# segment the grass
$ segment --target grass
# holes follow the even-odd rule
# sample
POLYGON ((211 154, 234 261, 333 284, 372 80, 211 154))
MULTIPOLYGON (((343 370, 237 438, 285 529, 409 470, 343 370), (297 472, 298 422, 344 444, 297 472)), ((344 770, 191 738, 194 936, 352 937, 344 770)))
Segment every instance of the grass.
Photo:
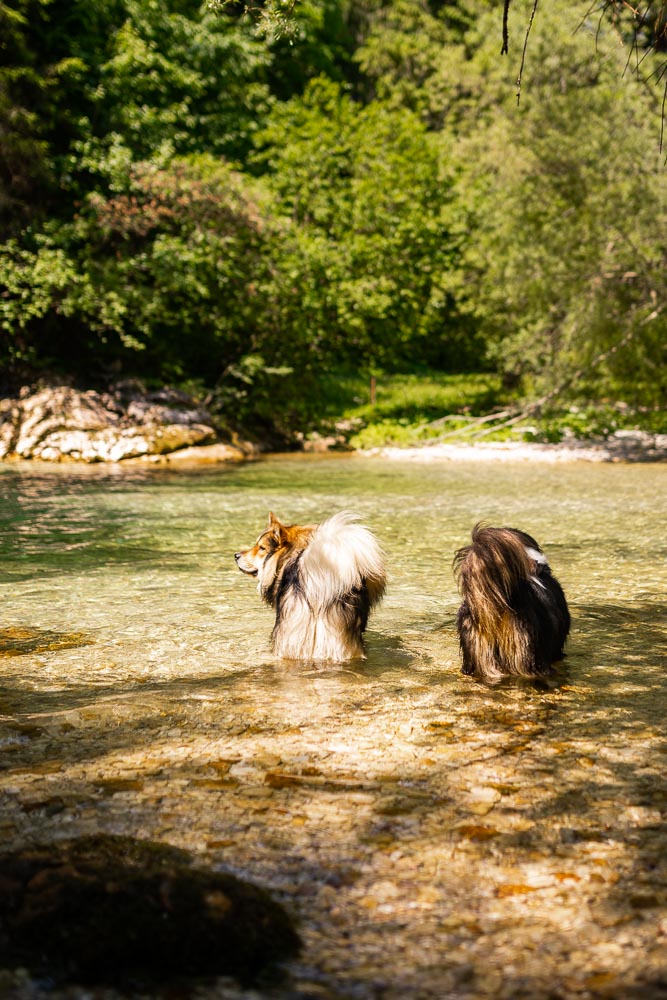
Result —
POLYGON ((370 399, 370 381, 358 375, 345 375, 332 378, 322 399, 324 413, 319 432, 323 434, 335 433, 341 442, 354 449, 367 449, 389 445, 404 447, 432 443, 439 439, 463 442, 474 440, 484 430, 484 441, 508 440, 554 442, 569 438, 590 439, 606 437, 618 430, 642 430, 652 433, 667 433, 667 413, 663 410, 642 411, 620 403, 566 403, 538 416, 532 416, 511 427, 494 429, 492 419, 480 424, 479 418, 497 413, 499 425, 506 410, 521 407, 522 401, 503 390, 499 376, 487 373, 473 374, 447 374, 431 371, 407 374, 379 374, 376 379, 376 396, 374 404, 370 399))
POLYGON ((435 440, 445 431, 464 427, 474 418, 502 406, 503 400, 499 376, 491 374, 450 374, 429 371, 409 374, 378 375, 376 379, 376 398, 372 404, 370 381, 357 375, 346 375, 335 379, 326 395, 326 414, 321 431, 342 433, 350 447, 365 449, 389 444, 407 446, 435 440))

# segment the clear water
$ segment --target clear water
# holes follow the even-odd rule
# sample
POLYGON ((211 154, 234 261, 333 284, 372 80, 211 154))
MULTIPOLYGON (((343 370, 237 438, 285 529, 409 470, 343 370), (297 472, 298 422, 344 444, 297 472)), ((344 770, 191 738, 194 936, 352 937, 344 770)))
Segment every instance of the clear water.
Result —
MULTIPOLYGON (((418 463, 306 455, 198 471, 9 465, 0 468, 2 617, 0 629, 0 837, 9 846, 100 831, 161 839, 192 850, 205 862, 265 883, 298 916, 305 945, 302 959, 289 968, 289 986, 264 991, 263 996, 437 997, 663 996, 667 975, 667 749, 665 465, 418 463), (234 565, 233 552, 255 540, 271 509, 286 522, 314 522, 340 509, 354 509, 379 536, 389 556, 388 596, 369 624, 367 661, 340 667, 280 663, 267 652, 273 616, 234 565), (508 681, 491 689, 460 675, 454 624, 458 602, 451 559, 478 519, 524 528, 539 540, 569 598, 574 622, 564 669, 547 688, 508 681)), ((251 996, 230 984, 208 984, 205 996, 251 996)))

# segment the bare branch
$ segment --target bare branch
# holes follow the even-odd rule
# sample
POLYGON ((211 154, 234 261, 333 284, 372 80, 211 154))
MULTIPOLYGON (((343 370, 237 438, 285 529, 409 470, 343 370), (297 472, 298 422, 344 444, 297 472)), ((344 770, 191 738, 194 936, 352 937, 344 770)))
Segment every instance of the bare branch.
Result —
POLYGON ((530 16, 529 21, 525 35, 519 72, 517 80, 517 105, 520 101, 522 81, 523 73, 525 62, 529 37, 539 2, 539 0, 533 0, 533 5, 530 16))

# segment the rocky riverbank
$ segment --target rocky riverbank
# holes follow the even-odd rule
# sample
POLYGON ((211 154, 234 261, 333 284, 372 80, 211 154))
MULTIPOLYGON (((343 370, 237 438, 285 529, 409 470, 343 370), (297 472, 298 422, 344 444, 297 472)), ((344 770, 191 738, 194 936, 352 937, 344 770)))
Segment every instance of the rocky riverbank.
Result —
POLYGON ((63 385, 35 389, 25 388, 14 398, 0 400, 0 459, 34 459, 53 462, 74 461, 90 463, 99 462, 116 462, 197 458, 203 461, 225 461, 243 459, 245 449, 220 440, 210 413, 185 394, 170 387, 150 392, 139 382, 132 380, 118 383, 105 392, 90 390, 83 391, 63 385))

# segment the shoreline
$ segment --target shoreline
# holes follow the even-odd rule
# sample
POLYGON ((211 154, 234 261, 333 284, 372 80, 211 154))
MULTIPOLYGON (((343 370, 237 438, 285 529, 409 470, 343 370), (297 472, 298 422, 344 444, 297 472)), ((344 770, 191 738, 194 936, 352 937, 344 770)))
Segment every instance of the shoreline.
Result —
MULTIPOLYGON (((275 455, 261 442, 243 441, 223 432, 206 408, 185 393, 169 387, 149 392, 138 380, 130 379, 113 384, 107 392, 75 389, 66 384, 22 389, 15 398, 0 399, 0 462, 30 461, 53 466, 127 466, 186 468, 243 462, 275 455)), ((300 449, 284 451, 282 455, 375 457, 400 461, 537 462, 657 463, 667 461, 667 435, 634 429, 618 430, 605 438, 579 439, 572 436, 554 444, 515 440, 494 440, 457 437, 458 431, 405 447, 390 444, 356 449, 349 446, 341 427, 337 435, 295 434, 293 443, 300 449)))
POLYGON ((404 460, 425 462, 436 461, 478 461, 555 463, 560 462, 631 463, 658 463, 667 461, 667 435, 651 434, 640 431, 620 431, 603 440, 585 440, 573 439, 553 444, 521 441, 429 444, 404 448, 388 446, 366 450, 363 454, 370 456, 377 456, 391 460, 404 460))
POLYGON ((389 461, 403 461, 419 463, 441 462, 554 464, 581 462, 603 464, 658 464, 667 462, 667 435, 650 435, 643 432, 620 432, 611 438, 599 441, 574 439, 553 444, 515 441, 463 443, 441 443, 409 447, 385 446, 368 449, 321 448, 290 451, 263 451, 259 448, 243 448, 224 442, 187 447, 157 454, 136 455, 118 460, 90 460, 68 456, 55 460, 11 455, 0 458, 0 466, 32 465, 41 469, 90 468, 112 468, 116 470, 144 468, 169 469, 173 471, 236 465, 254 461, 279 461, 284 459, 310 461, 352 458, 377 458, 389 461))

